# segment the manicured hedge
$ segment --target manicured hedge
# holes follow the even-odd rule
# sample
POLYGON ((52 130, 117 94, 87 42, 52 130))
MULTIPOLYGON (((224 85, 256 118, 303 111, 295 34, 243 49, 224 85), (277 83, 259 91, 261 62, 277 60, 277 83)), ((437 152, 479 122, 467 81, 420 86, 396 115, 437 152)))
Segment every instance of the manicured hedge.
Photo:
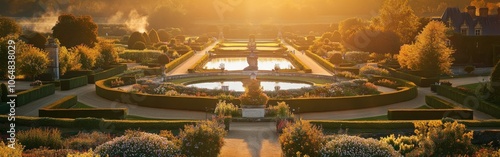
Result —
MULTIPOLYGON (((333 111, 358 109, 381 106, 411 100, 417 96, 417 88, 412 82, 407 82, 400 90, 393 92, 376 95, 355 96, 324 98, 298 98, 282 100, 283 99, 270 99, 268 104, 277 104, 277 102, 285 101, 293 109, 299 112, 310 112, 333 111)), ((130 104, 136 104, 140 106, 159 108, 184 110, 205 111, 206 108, 214 108, 218 100, 212 97, 177 96, 171 96, 153 95, 137 93, 130 93, 110 88, 105 85, 105 81, 110 81, 109 79, 96 82, 96 94, 104 98, 109 100, 122 102, 130 104)), ((240 104, 237 99, 232 102, 235 104, 240 104)), ((395 79, 393 78, 387 77, 387 79, 395 79)))
POLYGON ((80 70, 76 71, 70 71, 66 72, 62 77, 61 75, 61 79, 68 79, 76 77, 85 76, 89 76, 95 73, 93 72, 95 71, 89 70, 80 70))
POLYGON ((448 117, 455 119, 465 119, 472 120, 473 118, 473 110, 467 109, 389 109, 388 112, 388 120, 438 120, 443 118, 448 117))
POLYGON ((81 76, 68 79, 62 79, 60 80, 60 84, 61 90, 68 90, 83 86, 87 85, 88 83, 88 78, 85 74, 84 76, 81 76))
POLYGON ((454 104, 440 98, 435 96, 427 95, 425 97, 426 104, 431 107, 435 109, 448 109, 459 108, 458 106, 454 105, 454 104))
POLYGON ((124 119, 127 114, 127 108, 114 108, 110 109, 106 108, 102 108, 94 109, 96 108, 82 109, 71 109, 69 108, 77 104, 77 95, 70 95, 50 104, 43 108, 39 109, 39 117, 67 118, 77 118, 92 117, 96 118, 115 119, 124 119))
POLYGON ((91 117, 95 118, 114 119, 125 119, 125 117, 128 113, 128 109, 126 108, 85 108, 81 109, 39 109, 39 117, 43 117, 64 118, 80 118, 91 117))
POLYGON ((190 51, 180 57, 176 59, 165 65, 165 72, 169 72, 174 69, 179 65, 194 55, 194 51, 190 51))
MULTIPOLYGON (((184 125, 188 125, 195 124, 198 120, 108 120, 93 118, 78 118, 76 119, 62 118, 34 117, 16 116, 16 127, 20 126, 37 127, 52 127, 71 128, 92 129, 107 130, 111 131, 116 130, 122 130, 120 131, 131 129, 135 130, 139 129, 144 130, 178 130, 184 128, 184 125)), ((7 119, 7 115, 0 115, 0 123, 10 123, 7 119)))
POLYGON ((54 84, 47 84, 41 86, 32 88, 28 90, 17 93, 16 104, 17 107, 25 105, 31 102, 47 96, 51 95, 55 93, 55 88, 54 84))
POLYGON ((43 109, 67 109, 77 104, 78 100, 76 95, 69 95, 54 102, 42 108, 43 109))
POLYGON ((96 81, 112 77, 113 76, 123 73, 126 69, 127 71, 127 65, 125 64, 121 64, 119 65, 106 70, 96 73, 93 74, 88 76, 88 83, 91 84, 95 83, 96 81))
POLYGON ((356 74, 356 75, 359 74, 359 69, 354 67, 337 67, 333 65, 333 64, 326 60, 316 54, 312 53, 312 52, 308 50, 304 52, 306 53, 305 54, 310 57, 310 58, 314 60, 326 69, 330 71, 347 71, 356 74))
POLYGON ((296 55, 292 53, 288 53, 289 57, 290 55, 291 60, 295 65, 299 66, 298 68, 303 71, 305 72, 303 73, 312 73, 312 69, 301 61, 296 55))
POLYGON ((439 78, 427 78, 414 75, 395 70, 395 69, 379 65, 379 66, 384 68, 388 70, 390 72, 391 76, 407 80, 412 82, 421 87, 430 87, 430 85, 436 83, 434 82, 439 82, 439 78))
POLYGON ((446 97, 458 103, 471 108, 476 109, 483 112, 488 114, 496 118, 500 118, 500 106, 485 101, 475 96, 469 95, 462 92, 449 86, 437 85, 436 88, 439 95, 446 97))
MULTIPOLYGON (((411 120, 391 121, 353 121, 331 120, 310 120, 310 123, 321 127, 326 130, 338 130, 339 128, 360 129, 374 129, 378 130, 391 129, 409 129, 414 130, 414 122, 417 122, 421 120, 415 120, 409 121, 411 120)), ((474 127, 481 128, 492 127, 496 127, 500 126, 500 120, 456 120, 458 122, 465 125, 469 128, 474 127)))

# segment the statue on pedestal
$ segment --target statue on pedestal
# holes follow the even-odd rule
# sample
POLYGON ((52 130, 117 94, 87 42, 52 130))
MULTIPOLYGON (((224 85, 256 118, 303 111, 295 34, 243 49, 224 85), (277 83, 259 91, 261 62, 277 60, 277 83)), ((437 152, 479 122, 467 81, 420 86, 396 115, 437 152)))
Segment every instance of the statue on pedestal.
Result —
POLYGON ((246 71, 251 71, 258 70, 258 56, 253 52, 255 51, 257 46, 256 47, 255 36, 251 35, 249 41, 247 45, 248 50, 250 50, 250 53, 248 57, 247 58, 247 63, 250 65, 243 69, 246 71))

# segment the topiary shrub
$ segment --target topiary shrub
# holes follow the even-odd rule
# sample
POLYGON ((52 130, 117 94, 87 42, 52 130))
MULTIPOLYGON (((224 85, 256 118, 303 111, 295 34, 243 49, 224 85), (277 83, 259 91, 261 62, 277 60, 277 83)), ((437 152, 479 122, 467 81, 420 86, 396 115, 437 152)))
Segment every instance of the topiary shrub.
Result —
POLYGON ((244 83, 245 89, 245 93, 240 96, 239 98, 241 102, 242 106, 243 105, 255 106, 266 105, 269 99, 269 97, 264 93, 263 92, 260 83, 260 81, 256 79, 250 79, 250 80, 244 83))
POLYGON ((99 146, 95 149, 95 153, 101 156, 147 156, 168 157, 172 157, 177 156, 179 151, 178 147, 172 142, 165 138, 158 135, 144 132, 134 131, 127 130, 123 136, 118 137, 99 146))
POLYGON ((145 43, 146 41, 142 34, 139 32, 133 32, 129 38, 128 39, 128 48, 130 49, 134 49, 134 46, 136 42, 141 41, 145 43))
POLYGON ((341 53, 333 53, 329 59, 330 63, 335 64, 333 65, 337 65, 343 62, 343 57, 341 53))
POLYGON ((283 129, 283 133, 280 135, 279 140, 281 147, 284 156, 295 156, 297 152, 301 152, 303 154, 311 156, 320 156, 319 152, 324 142, 322 130, 316 126, 310 124, 309 122, 300 120, 300 121, 290 125, 283 129))
POLYGON ((346 60, 358 63, 366 63, 369 59, 370 58, 369 55, 370 55, 369 52, 352 51, 345 53, 345 58, 346 60))
POLYGON ((63 144, 60 131, 58 129, 44 128, 46 129, 36 128, 31 128, 31 129, 24 131, 20 131, 17 136, 18 139, 21 144, 25 146, 26 149, 31 149, 43 147, 54 149, 57 149, 62 148, 63 144))
POLYGON ((145 43, 141 41, 137 41, 136 44, 135 42, 132 48, 133 49, 138 50, 142 50, 146 49, 146 44, 145 43))
POLYGON ((224 137, 226 133, 223 126, 216 121, 205 121, 199 122, 196 126, 192 125, 188 125, 181 131, 179 135, 181 143, 181 154, 186 156, 213 157, 217 157, 219 154, 221 149, 224 144, 224 137))
POLYGON ((386 143, 379 142, 379 141, 371 138, 367 139, 355 136, 341 135, 333 136, 332 139, 326 143, 324 147, 320 151, 320 156, 346 156, 367 157, 376 156, 385 157, 389 157, 400 156, 400 154, 394 150, 395 149, 386 143))
POLYGON ((112 139, 110 135, 105 133, 97 132, 93 131, 95 132, 89 133, 85 133, 81 132, 76 135, 66 139, 64 143, 65 148, 73 149, 74 150, 85 151, 91 149, 93 149, 102 144, 112 139))
POLYGON ((465 125, 454 122, 431 121, 425 122, 415 122, 415 133, 419 140, 419 147, 410 152, 407 156, 462 156, 464 155, 471 156, 475 150, 474 146, 471 142, 473 135, 473 131, 467 131, 465 125))
POLYGON ((239 112, 238 108, 237 106, 232 104, 233 103, 226 103, 226 101, 222 101, 220 99, 216 106, 214 113, 219 116, 238 116, 239 112))
POLYGON ((471 74, 473 70, 474 72, 475 68, 475 67, 470 65, 469 66, 465 66, 464 69, 465 72, 467 72, 467 74, 471 74))

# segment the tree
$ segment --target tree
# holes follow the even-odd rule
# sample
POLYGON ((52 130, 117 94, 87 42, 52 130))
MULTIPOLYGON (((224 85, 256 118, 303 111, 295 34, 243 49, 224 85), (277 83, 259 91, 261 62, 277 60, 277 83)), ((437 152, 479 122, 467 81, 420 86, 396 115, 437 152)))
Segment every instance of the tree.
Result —
POLYGON ((172 35, 170 33, 163 29, 159 29, 161 30, 158 30, 158 36, 161 42, 168 42, 170 39, 172 35))
POLYGON ((116 64, 118 60, 118 53, 117 51, 110 41, 101 40, 99 43, 99 48, 100 54, 96 62, 97 67, 107 67, 112 64, 116 64))
POLYGON ((333 42, 341 42, 342 38, 341 40, 341 33, 340 35, 339 31, 334 31, 330 40, 333 42))
POLYGON ((348 47, 351 49, 358 49, 366 46, 367 45, 363 45, 359 42, 361 35, 365 35, 366 32, 360 32, 363 30, 367 30, 368 24, 369 23, 364 20, 359 18, 350 18, 340 22, 339 27, 339 31, 338 31, 340 34, 342 39, 346 44, 345 46, 349 45, 348 47))
POLYGON ((25 47, 21 47, 20 50, 20 54, 16 61, 18 65, 19 69, 19 74, 25 75, 28 78, 34 79, 35 78, 39 75, 44 73, 49 65, 50 62, 47 53, 37 48, 30 45, 26 45, 25 47))
POLYGON ((80 65, 79 60, 80 60, 78 54, 74 53, 68 51, 66 47, 65 48, 64 46, 59 48, 59 72, 62 77, 67 71, 78 70, 81 68, 81 63, 80 65))
POLYGON ((500 61, 498 61, 491 73, 490 78, 490 84, 492 91, 492 95, 495 101, 496 101, 500 102, 500 61))
POLYGON ((65 15, 60 15, 56 24, 52 29, 53 31, 53 36, 61 41, 61 46, 64 46, 68 48, 72 48, 78 45, 82 44, 88 47, 94 47, 97 42, 97 30, 98 28, 90 16, 82 16, 76 17, 71 14, 63 14, 65 15))
POLYGON ((96 60, 96 59, 98 56, 98 54, 96 50, 88 47, 84 45, 79 45, 73 48, 72 49, 72 53, 74 53, 78 55, 79 61, 81 65, 81 69, 86 70, 93 70, 91 69, 95 66, 96 60))
POLYGON ((9 35, 13 35, 17 36, 21 34, 22 32, 21 28, 13 19, 5 17, 0 17, 0 38, 6 37, 9 35))
POLYGON ((133 32, 129 38, 128 41, 128 47, 129 49, 133 49, 134 48, 134 44, 139 41, 143 42, 144 44, 146 41, 143 35, 139 32, 133 32))
POLYGON ((153 29, 152 28, 149 32, 149 36, 151 43, 156 43, 160 42, 160 41, 157 31, 153 29))
POLYGON ((379 12, 381 28, 386 31, 394 31, 400 38, 402 43, 405 44, 411 43, 414 39, 418 32, 419 20, 412 9, 408 4, 408 0, 385 0, 379 12))
POLYGON ((45 45, 47 41, 47 38, 45 36, 38 32, 36 32, 30 39, 29 37, 29 41, 26 43, 29 44, 33 45, 33 46, 43 50, 44 48, 45 50, 45 45))
POLYGON ((244 83, 245 89, 245 93, 242 94, 239 98, 241 102, 242 105, 257 106, 263 105, 267 105, 269 98, 262 90, 261 85, 259 80, 255 79, 252 79, 244 83))
POLYGON ((446 46, 446 42, 447 38, 446 33, 448 28, 441 22, 435 21, 431 21, 417 37, 416 43, 411 45, 404 45, 401 49, 399 57, 398 55, 398 60, 400 64, 403 68, 407 68, 413 70, 417 70, 422 71, 422 76, 427 77, 436 77, 443 73, 450 74, 451 72, 450 68, 453 60, 451 55, 455 52, 453 50, 446 46))
POLYGON ((369 41, 368 45, 364 48, 363 47, 362 51, 372 52, 382 54, 390 53, 393 54, 397 54, 400 50, 401 45, 399 36, 393 32, 391 31, 376 31, 376 35, 372 37, 369 37, 369 41))

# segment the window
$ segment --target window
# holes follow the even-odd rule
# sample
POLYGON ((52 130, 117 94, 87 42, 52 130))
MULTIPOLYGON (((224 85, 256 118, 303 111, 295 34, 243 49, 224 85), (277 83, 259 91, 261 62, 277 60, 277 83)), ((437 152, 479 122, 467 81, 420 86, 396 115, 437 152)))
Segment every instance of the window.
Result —
POLYGON ((461 31, 462 36, 463 35, 467 35, 468 33, 467 28, 462 28, 461 31))
POLYGON ((481 29, 475 29, 475 34, 476 36, 480 36, 481 34, 481 29))
POLYGON ((450 47, 451 45, 451 40, 447 39, 446 42, 446 46, 450 47))

